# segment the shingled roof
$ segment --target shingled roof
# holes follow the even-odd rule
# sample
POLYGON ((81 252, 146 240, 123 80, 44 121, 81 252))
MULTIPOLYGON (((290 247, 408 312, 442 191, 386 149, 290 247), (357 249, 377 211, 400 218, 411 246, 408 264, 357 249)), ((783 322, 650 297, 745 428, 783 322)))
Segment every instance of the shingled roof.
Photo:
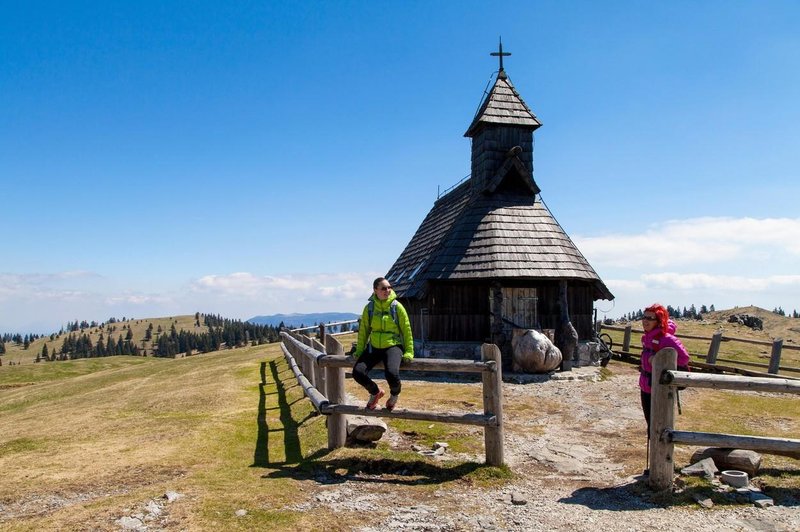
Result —
POLYGON ((533 195, 526 198, 516 194, 472 195, 468 181, 437 201, 406 248, 387 274, 399 296, 405 298, 424 297, 426 282, 435 280, 510 279, 577 279, 593 283, 596 299, 613 299, 612 294, 539 198, 533 195))
POLYGON ((512 84, 505 71, 501 70, 489 95, 485 98, 474 119, 464 136, 471 137, 483 125, 491 123, 527 127, 533 131, 542 125, 538 119, 522 99, 512 84))

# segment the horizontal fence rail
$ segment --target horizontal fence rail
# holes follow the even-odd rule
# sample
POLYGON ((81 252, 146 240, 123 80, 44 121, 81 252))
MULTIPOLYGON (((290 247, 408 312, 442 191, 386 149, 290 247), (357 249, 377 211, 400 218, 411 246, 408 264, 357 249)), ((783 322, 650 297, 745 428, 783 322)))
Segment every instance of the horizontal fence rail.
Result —
MULTIPOLYGON (((786 351, 800 351, 800 346, 790 345, 784 345, 783 339, 777 337, 772 341, 766 341, 724 336, 721 332, 717 332, 711 337, 692 335, 676 334, 677 338, 705 341, 709 342, 708 354, 696 354, 690 353, 692 367, 703 370, 731 372, 751 376, 768 376, 777 375, 781 372, 796 373, 798 377, 783 375, 787 377, 800 379, 800 367, 794 367, 780 364, 781 354, 786 351), (771 347, 770 363, 766 364, 756 362, 735 360, 718 356, 722 342, 733 342, 771 347), (765 372, 753 371, 734 366, 718 364, 720 362, 756 368, 762 368, 768 370, 765 372)), ((632 324, 624 327, 601 324, 600 330, 623 332, 623 338, 622 348, 615 351, 624 359, 638 363, 640 353, 632 351, 639 348, 631 345, 632 333, 640 334, 645 331, 633 329, 632 324)))
POLYGON ((677 387, 693 387, 747 391, 800 394, 800 381, 785 379, 691 373, 677 370, 677 351, 672 348, 664 348, 651 358, 653 381, 651 400, 651 420, 649 438, 649 483, 653 489, 662 490, 672 488, 674 472, 674 444, 703 445, 727 448, 756 450, 767 453, 783 454, 800 459, 800 440, 786 438, 723 434, 675 430, 674 424, 677 387))
POLYGON ((473 361, 438 359, 415 359, 401 363, 401 370, 426 371, 442 371, 452 373, 482 373, 484 408, 483 414, 475 413, 432 412, 403 409, 387 410, 382 409, 370 410, 359 406, 346 404, 344 390, 345 369, 354 367, 355 361, 353 357, 344 355, 344 349, 332 335, 326 334, 323 327, 321 342, 301 334, 297 330, 281 333, 283 353, 299 384, 318 412, 330 416, 328 423, 328 449, 344 446, 346 438, 345 415, 359 415, 484 426, 486 464, 498 466, 504 463, 501 387, 502 383, 499 348, 492 344, 483 344, 482 349, 483 361, 473 361))

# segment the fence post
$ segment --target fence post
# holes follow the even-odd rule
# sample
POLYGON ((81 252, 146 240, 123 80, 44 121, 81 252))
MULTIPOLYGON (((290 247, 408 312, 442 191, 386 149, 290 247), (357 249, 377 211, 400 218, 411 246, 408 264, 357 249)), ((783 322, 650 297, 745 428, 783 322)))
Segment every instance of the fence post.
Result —
POLYGON ((325 324, 320 323, 319 326, 319 340, 324 346, 325 344, 326 327, 325 324))
MULTIPOLYGON (((315 387, 323 393, 323 395, 326 395, 326 388, 324 367, 323 369, 320 365, 315 357, 311 361, 314 378, 315 387)), ((316 340, 313 340, 313 349, 321 353, 326 353, 325 345, 316 340)))
POLYGON ((630 350, 631 333, 632 329, 632 325, 628 324, 625 328, 623 341, 623 345, 622 350, 625 352, 629 352, 630 350))
MULTIPOLYGON (((332 404, 344 404, 345 400, 345 368, 326 367, 326 384, 328 401, 332 404)), ((344 447, 346 439, 346 420, 343 414, 334 413, 327 417, 328 439, 328 450, 344 447)), ((344 356, 344 350, 339 342, 326 342, 326 354, 344 356)))
POLYGON ((651 358, 652 366, 651 415, 649 442, 649 483, 652 489, 659 491, 671 488, 673 484, 674 468, 674 445, 669 437, 669 433, 674 429, 674 412, 675 392, 673 387, 660 383, 664 370, 677 370, 677 351, 672 348, 666 348, 659 351, 651 358))
POLYGON ((499 348, 493 344, 483 344, 481 350, 483 361, 495 361, 495 372, 482 372, 484 414, 496 416, 497 422, 496 426, 486 426, 484 430, 486 463, 492 466, 501 466, 504 462, 502 410, 502 385, 501 354, 499 348))
POLYGON ((718 355, 722 337, 722 332, 718 332, 713 333, 706 360, 706 363, 712 365, 716 364, 717 357, 718 355))
POLYGON ((779 338, 775 338, 773 342, 771 356, 768 371, 768 373, 777 375, 779 373, 779 369, 781 354, 782 349, 783 339, 779 338))

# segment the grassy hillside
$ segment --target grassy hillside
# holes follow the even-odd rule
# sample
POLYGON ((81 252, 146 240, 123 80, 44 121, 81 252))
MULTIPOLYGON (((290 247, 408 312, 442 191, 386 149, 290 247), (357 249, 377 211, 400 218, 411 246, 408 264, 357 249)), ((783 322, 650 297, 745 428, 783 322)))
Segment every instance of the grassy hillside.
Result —
MULTIPOLYGON (((160 327, 163 332, 168 333, 173 324, 178 331, 183 330, 196 333, 207 332, 208 328, 203 325, 203 316, 200 317, 200 326, 196 326, 195 315, 184 315, 180 316, 120 321, 113 323, 106 323, 102 326, 92 327, 73 333, 77 336, 83 333, 89 336, 94 346, 103 337, 105 342, 110 335, 116 342, 120 335, 125 339, 129 326, 133 334, 133 342, 148 355, 152 355, 153 345, 157 337, 156 333, 160 327), (152 341, 145 341, 145 335, 148 328, 152 323, 153 329, 152 341)), ((49 353, 60 350, 64 340, 70 333, 65 331, 51 340, 49 336, 45 336, 36 340, 25 350, 22 345, 6 342, 6 354, 1 357, 5 366, 12 362, 16 364, 28 364, 33 363, 46 344, 49 353)))

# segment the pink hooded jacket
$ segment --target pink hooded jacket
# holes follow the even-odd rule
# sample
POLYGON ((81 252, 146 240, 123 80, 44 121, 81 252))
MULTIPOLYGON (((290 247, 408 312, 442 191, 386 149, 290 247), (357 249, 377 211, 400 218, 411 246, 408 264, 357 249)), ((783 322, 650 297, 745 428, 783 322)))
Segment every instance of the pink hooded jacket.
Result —
POLYGON ((677 329, 676 325, 670 318, 668 325, 666 334, 658 327, 644 334, 641 339, 642 347, 639 386, 644 393, 651 393, 651 380, 652 366, 651 359, 660 349, 667 348, 674 348, 677 352, 677 365, 679 369, 688 370, 689 362, 690 358, 688 352, 679 339, 673 335, 677 329))

